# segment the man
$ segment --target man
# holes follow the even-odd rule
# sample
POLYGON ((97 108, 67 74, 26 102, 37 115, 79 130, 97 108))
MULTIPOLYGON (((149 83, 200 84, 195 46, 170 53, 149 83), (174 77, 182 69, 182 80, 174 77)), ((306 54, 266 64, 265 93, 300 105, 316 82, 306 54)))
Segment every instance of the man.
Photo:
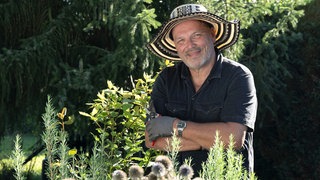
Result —
POLYGON ((173 131, 180 138, 181 146, 178 159, 182 164, 186 158, 192 157, 193 169, 197 172, 201 171, 201 163, 207 160, 208 151, 215 141, 216 130, 218 131, 224 144, 228 146, 230 134, 233 135, 236 149, 244 155, 244 165, 249 172, 253 172, 253 133, 256 116, 257 106, 256 92, 253 77, 249 69, 239 63, 223 57, 220 51, 231 46, 237 41, 239 34, 239 21, 230 22, 208 12, 202 5, 192 4, 186 4, 178 7, 173 10, 167 23, 163 24, 158 35, 148 44, 148 49, 157 55, 163 58, 176 61, 181 61, 174 66, 165 68, 159 75, 155 82, 151 96, 151 101, 158 116, 148 119, 146 130, 146 147, 165 150, 167 146, 167 139, 171 139, 173 131))

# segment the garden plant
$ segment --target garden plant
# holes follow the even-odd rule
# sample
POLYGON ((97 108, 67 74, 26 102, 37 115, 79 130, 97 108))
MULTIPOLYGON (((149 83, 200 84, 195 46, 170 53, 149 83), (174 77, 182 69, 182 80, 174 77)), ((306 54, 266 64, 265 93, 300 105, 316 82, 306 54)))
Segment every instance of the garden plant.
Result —
MULTIPOLYGON (((45 169, 45 175, 49 180, 60 179, 90 179, 94 180, 105 179, 171 179, 191 179, 194 174, 189 161, 179 167, 175 161, 176 156, 179 149, 179 140, 175 136, 170 144, 168 141, 168 149, 167 153, 162 153, 152 150, 144 148, 144 121, 146 117, 146 108, 154 78, 145 74, 144 79, 136 80, 132 91, 126 91, 114 85, 109 81, 108 88, 98 93, 98 98, 92 103, 87 104, 91 107, 91 113, 79 112, 83 115, 89 117, 96 126, 96 131, 92 133, 95 140, 94 145, 89 153, 77 153, 77 149, 70 149, 68 146, 68 135, 64 128, 68 123, 64 118, 67 114, 64 108, 59 114, 53 106, 49 95, 46 105, 45 112, 42 117, 45 129, 42 135, 42 139, 45 145, 46 164, 45 169), (150 172, 145 172, 150 168, 150 172)), ((242 156, 233 149, 233 143, 225 150, 223 143, 220 141, 218 132, 216 133, 217 140, 209 152, 209 161, 203 164, 203 170, 198 178, 207 179, 240 179, 256 179, 255 174, 249 174, 242 167, 242 156)), ((25 179, 22 169, 23 158, 23 153, 20 147, 20 137, 17 136, 13 153, 15 175, 16 179, 25 179)), ((232 135, 230 141, 233 142, 232 135)))

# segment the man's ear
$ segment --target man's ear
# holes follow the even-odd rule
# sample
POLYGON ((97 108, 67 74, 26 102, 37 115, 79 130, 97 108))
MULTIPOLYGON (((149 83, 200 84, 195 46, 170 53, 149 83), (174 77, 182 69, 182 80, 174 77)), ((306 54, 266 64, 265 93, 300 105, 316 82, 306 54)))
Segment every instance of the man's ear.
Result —
POLYGON ((216 40, 216 32, 214 28, 214 27, 209 28, 211 29, 211 35, 213 39, 214 43, 216 40))

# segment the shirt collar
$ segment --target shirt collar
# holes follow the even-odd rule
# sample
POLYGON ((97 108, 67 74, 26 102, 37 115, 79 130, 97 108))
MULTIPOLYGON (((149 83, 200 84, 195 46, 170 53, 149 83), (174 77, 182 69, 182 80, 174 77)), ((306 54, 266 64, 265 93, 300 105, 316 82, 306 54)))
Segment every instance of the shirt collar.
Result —
POLYGON ((209 80, 216 78, 221 78, 222 68, 223 56, 219 51, 217 55, 216 61, 208 77, 209 80))

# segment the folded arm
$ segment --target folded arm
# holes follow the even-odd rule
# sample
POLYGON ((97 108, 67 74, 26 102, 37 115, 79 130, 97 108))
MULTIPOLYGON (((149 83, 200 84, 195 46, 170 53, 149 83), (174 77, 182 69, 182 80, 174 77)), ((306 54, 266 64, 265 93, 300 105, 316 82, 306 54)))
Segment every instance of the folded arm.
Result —
MULTIPOLYGON (((226 147, 229 145, 229 138, 231 134, 234 136, 235 149, 239 149, 243 146, 247 129, 246 126, 239 123, 231 122, 222 122, 202 123, 198 123, 187 121, 187 126, 184 130, 180 139, 180 144, 181 148, 180 151, 194 150, 205 149, 210 149, 214 145, 216 133, 218 130, 221 140, 226 147)), ((147 147, 161 150, 167 150, 168 146, 168 142, 170 143, 172 139, 168 134, 164 137, 158 136, 154 142, 150 141, 148 131, 146 131, 145 137, 146 137, 145 141, 147 147)), ((179 120, 175 119, 172 125, 172 132, 177 132, 176 128, 175 128, 179 120)))

